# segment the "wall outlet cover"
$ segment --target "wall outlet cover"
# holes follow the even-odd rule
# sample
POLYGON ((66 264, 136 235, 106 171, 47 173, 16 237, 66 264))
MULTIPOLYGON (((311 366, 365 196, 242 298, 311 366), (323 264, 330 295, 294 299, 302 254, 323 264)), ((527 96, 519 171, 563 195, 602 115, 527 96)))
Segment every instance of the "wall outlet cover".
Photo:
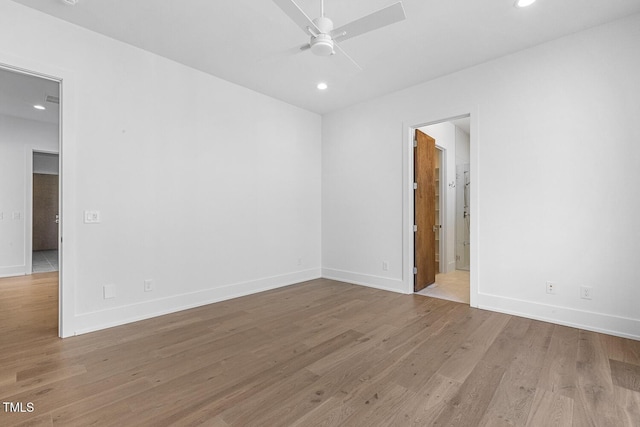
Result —
POLYGON ((103 285, 103 295, 104 299, 111 299, 116 297, 116 286, 113 284, 103 285))
POLYGON ((580 297, 583 299, 589 299, 589 300, 593 299, 593 289, 592 287, 584 286, 580 286, 580 297))
POLYGON ((557 285, 555 283, 551 282, 546 282, 546 293, 549 294, 555 294, 557 285))

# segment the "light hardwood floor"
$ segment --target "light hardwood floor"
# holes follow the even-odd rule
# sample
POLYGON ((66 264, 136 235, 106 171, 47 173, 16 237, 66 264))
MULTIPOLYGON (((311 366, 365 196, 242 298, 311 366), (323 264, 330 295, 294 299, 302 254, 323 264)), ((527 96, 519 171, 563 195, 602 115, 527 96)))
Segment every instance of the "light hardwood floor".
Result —
POLYGON ((507 426, 640 426, 640 342, 629 340, 471 308, 464 304, 415 295, 403 295, 321 279, 63 340, 56 337, 57 276, 50 273, 0 281, 0 401, 34 405, 34 412, 8 413, 0 406, 0 425, 63 426, 113 425, 122 426, 206 425, 211 426, 507 426))

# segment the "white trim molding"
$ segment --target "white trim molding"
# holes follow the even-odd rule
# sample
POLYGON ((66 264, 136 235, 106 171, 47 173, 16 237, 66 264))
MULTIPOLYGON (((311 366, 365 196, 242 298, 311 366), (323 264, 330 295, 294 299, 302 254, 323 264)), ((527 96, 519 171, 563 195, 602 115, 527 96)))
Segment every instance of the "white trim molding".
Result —
POLYGON ((80 314, 74 317, 73 322, 75 326, 71 335, 78 335, 113 327, 193 308, 291 285, 321 277, 321 270, 316 268, 275 276, 222 286, 194 292, 181 294, 117 307, 80 314))
POLYGON ((399 293, 413 293, 413 289, 411 292, 407 292, 404 288, 402 280, 354 272, 328 268, 322 268, 322 277, 328 279, 364 286, 399 293))

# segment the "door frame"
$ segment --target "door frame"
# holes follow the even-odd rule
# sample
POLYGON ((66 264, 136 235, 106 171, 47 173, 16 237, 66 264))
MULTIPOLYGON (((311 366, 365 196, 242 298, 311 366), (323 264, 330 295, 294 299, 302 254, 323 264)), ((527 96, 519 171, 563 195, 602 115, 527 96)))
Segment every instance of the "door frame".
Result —
POLYGON ((414 177, 413 139, 415 130, 422 127, 466 117, 470 118, 470 163, 471 183, 470 201, 476 215, 471 215, 470 250, 470 307, 478 307, 478 297, 480 285, 479 233, 480 223, 479 214, 479 197, 481 186, 481 182, 478 178, 480 166, 479 158, 480 148, 478 130, 478 105, 448 108, 435 106, 421 115, 415 116, 403 121, 403 145, 402 156, 403 182, 402 257, 402 273, 403 291, 408 294, 413 293, 414 281, 413 273, 414 259, 413 217, 414 213, 413 187, 414 177))
POLYGON ((439 156, 440 167, 439 168, 439 186, 438 190, 439 198, 439 208, 437 217, 437 221, 440 227, 438 243, 439 261, 437 275, 438 271, 442 272, 442 259, 449 260, 446 257, 447 243, 447 239, 443 237, 443 232, 449 226, 447 222, 447 203, 448 194, 446 190, 446 180, 443 178, 447 169, 447 149, 439 145, 436 139, 436 156, 439 156))
MULTIPOLYGON (((14 72, 54 81, 59 83, 58 153, 59 157, 59 211, 60 215, 58 244, 59 250, 58 293, 58 336, 62 338, 74 335, 74 322, 76 309, 75 294, 75 277, 73 269, 69 267, 69 261, 74 258, 74 243, 76 239, 76 231, 72 225, 76 220, 76 197, 73 190, 73 185, 75 174, 76 155, 73 149, 75 142, 76 111, 75 98, 75 77, 73 71, 57 67, 33 58, 19 57, 0 51, 0 68, 14 72)), ((27 157, 31 165, 28 169, 32 172, 32 149, 27 149, 27 157)), ((29 239, 25 245, 31 248, 32 244, 29 239)), ((25 205, 25 213, 31 216, 31 212, 27 210, 25 205)), ((25 264, 29 263, 32 269, 32 262, 25 260, 25 264)), ((27 180, 32 184, 32 176, 27 180)), ((33 202, 27 201, 29 205, 33 202)))
MULTIPOLYGON (((33 274, 32 256, 33 248, 33 160, 35 153, 53 154, 58 155, 58 164, 60 164, 60 160, 59 149, 57 152, 53 151, 40 149, 33 146, 27 150, 26 181, 26 196, 25 219, 25 224, 26 228, 25 233, 26 238, 25 245, 25 274, 33 274)), ((58 238, 58 245, 59 263, 60 261, 60 238, 58 238)), ((60 168, 58 174, 58 189, 60 189, 60 168)), ((60 214, 60 192, 59 190, 58 204, 60 214)), ((60 236, 60 222, 58 225, 58 236, 60 236)), ((60 146, 60 139, 58 142, 58 149, 60 146)))

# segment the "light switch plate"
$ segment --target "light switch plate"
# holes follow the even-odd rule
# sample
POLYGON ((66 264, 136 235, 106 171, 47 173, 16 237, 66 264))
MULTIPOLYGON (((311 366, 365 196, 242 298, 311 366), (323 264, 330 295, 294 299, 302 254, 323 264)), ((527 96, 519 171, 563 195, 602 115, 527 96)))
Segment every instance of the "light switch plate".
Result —
POLYGON ((100 223, 100 213, 99 211, 91 210, 87 210, 85 211, 84 212, 84 223, 100 223))

